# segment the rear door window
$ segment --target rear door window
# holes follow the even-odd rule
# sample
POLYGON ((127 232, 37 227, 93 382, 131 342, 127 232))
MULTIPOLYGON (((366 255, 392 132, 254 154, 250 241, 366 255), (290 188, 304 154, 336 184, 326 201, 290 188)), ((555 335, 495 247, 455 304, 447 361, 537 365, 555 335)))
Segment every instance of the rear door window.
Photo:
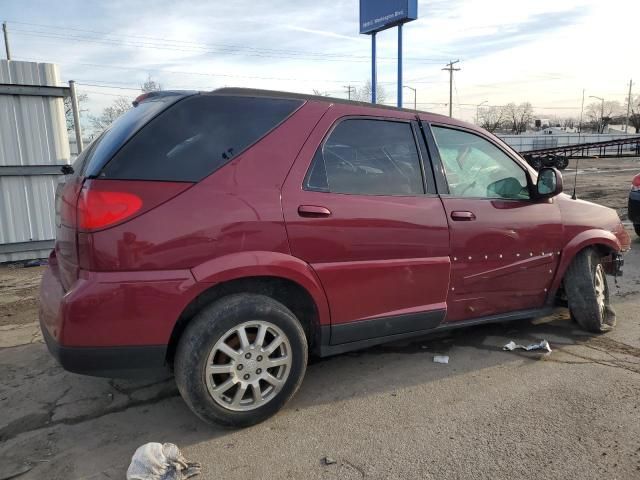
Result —
POLYGON ((177 103, 152 120, 120 150, 101 172, 100 177, 112 179, 185 181, 193 182, 199 181, 230 161, 277 126, 296 110, 303 102, 299 100, 208 95, 195 95, 177 103))
POLYGON ((339 123, 316 153, 305 182, 305 189, 335 193, 369 195, 413 195, 425 193, 420 161, 411 124, 403 122, 363 119, 347 119, 339 123))

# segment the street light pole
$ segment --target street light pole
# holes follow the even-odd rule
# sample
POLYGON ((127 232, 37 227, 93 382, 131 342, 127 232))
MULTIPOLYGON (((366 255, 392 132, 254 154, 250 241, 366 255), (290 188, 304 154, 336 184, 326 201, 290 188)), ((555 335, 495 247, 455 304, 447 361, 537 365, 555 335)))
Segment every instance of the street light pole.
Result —
POLYGON ((476 123, 478 126, 479 122, 479 108, 483 105, 489 102, 486 100, 477 105, 476 116, 476 123))
POLYGON ((417 110, 417 90, 414 88, 405 85, 405 86, 402 87, 412 90, 414 95, 414 110, 418 111, 417 110))
POLYGON ((600 122, 599 133, 603 133, 604 127, 604 102, 605 102, 604 98, 596 96, 590 96, 590 98, 594 98, 600 100, 601 100, 601 113, 600 122))

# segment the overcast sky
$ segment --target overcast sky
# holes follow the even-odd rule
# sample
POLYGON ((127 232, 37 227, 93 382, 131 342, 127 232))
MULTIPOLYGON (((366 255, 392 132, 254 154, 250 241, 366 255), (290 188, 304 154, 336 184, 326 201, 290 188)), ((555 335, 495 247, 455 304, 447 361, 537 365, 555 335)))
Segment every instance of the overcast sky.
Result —
MULTIPOLYGON (((13 59, 58 63, 62 81, 75 79, 89 96, 90 113, 96 114, 118 96, 136 97, 134 89, 150 74, 166 88, 213 89, 224 86, 254 87, 311 93, 315 89, 346 98, 346 85, 360 86, 370 75, 370 37, 358 34, 358 0, 225 0, 158 1, 119 0, 99 1, 77 0, 0 0, 0 18, 8 22, 13 59)), ((640 10, 639 0, 419 0, 419 19, 405 26, 405 84, 417 88, 419 109, 445 113, 448 100, 448 73, 440 70, 448 60, 460 60, 461 71, 455 73, 454 116, 471 121, 478 104, 485 101, 492 105, 531 101, 538 117, 579 116, 583 87, 588 94, 625 103, 629 78, 636 78, 640 94, 640 64, 637 51, 640 10)), ((396 28, 378 34, 379 80, 387 91, 387 102, 396 102, 396 28)), ((413 105, 413 93, 405 88, 405 106, 413 105)))

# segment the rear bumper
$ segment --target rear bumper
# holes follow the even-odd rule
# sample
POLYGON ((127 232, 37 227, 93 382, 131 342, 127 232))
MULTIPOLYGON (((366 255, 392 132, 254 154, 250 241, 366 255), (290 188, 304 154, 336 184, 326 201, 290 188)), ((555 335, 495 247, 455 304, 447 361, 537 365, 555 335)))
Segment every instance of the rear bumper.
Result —
POLYGON ((163 372, 167 370, 165 363, 166 353, 166 346, 105 347, 65 347, 60 345, 51 335, 45 326, 41 324, 42 333, 46 344, 50 353, 65 370, 76 373, 97 376, 116 378, 127 378, 141 376, 147 376, 152 372, 163 372))
POLYGON ((74 372, 99 376, 120 377, 131 377, 150 370, 162 370, 166 368, 166 353, 173 329, 184 308, 205 286, 196 283, 190 271, 96 272, 81 272, 80 277, 67 292, 62 288, 55 261, 43 274, 40 292, 40 324, 44 338, 51 353, 65 369, 74 372))
POLYGON ((640 224, 640 191, 631 191, 629 195, 628 208, 628 217, 631 222, 636 225, 640 224))

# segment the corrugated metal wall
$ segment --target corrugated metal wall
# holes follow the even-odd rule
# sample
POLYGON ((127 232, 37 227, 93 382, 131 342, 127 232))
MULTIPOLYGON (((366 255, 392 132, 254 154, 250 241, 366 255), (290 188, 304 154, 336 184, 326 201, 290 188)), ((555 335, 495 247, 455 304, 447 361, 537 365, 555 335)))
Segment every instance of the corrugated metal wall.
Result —
MULTIPOLYGON (((70 163, 69 143, 65 120, 63 98, 57 97, 0 94, 0 166, 62 165, 70 163)), ((25 169, 25 175, 0 176, 0 262, 47 257, 55 237, 54 206, 55 189, 58 182, 63 179, 63 175, 35 175, 25 169)), ((58 86, 59 79, 57 66, 52 64, 1 60, 0 65, 0 83, 45 86, 58 86)))

